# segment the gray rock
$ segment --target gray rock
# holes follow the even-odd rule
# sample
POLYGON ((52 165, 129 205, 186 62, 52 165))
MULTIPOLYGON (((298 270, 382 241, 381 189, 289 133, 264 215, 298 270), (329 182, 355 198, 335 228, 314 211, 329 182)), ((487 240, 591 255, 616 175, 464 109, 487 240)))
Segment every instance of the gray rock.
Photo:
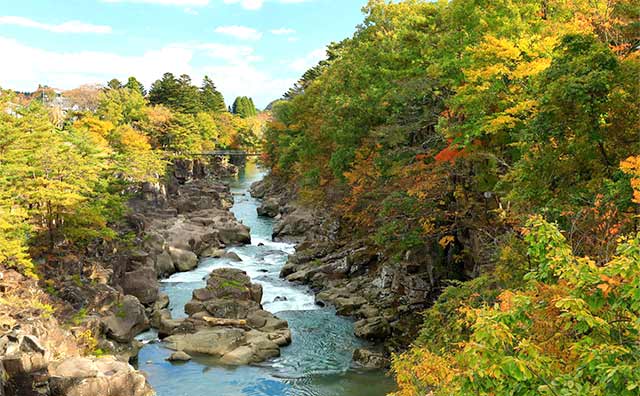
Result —
POLYGON ((280 205, 278 199, 274 198, 267 198, 262 202, 260 207, 257 208, 257 214, 260 216, 275 218, 280 212, 280 205))
POLYGON ((52 396, 86 396, 90 395, 111 396, 152 396, 154 393, 143 375, 128 364, 116 360, 112 357, 96 358, 89 358, 73 357, 49 366, 51 392, 52 396))
POLYGON ((186 353, 182 351, 177 351, 173 353, 165 360, 172 362, 185 362, 189 361, 193 358, 192 357, 186 353))
POLYGON ((384 353, 377 351, 372 350, 368 348, 359 348, 354 351, 353 356, 353 360, 361 366, 366 368, 373 369, 384 369, 390 367, 390 360, 384 353))
POLYGON ((198 331, 192 334, 183 334, 173 335, 165 339, 166 345, 171 349, 178 351, 183 351, 189 353, 201 353, 211 355, 217 357, 221 357, 242 345, 245 341, 245 333, 242 329, 232 328, 207 328, 198 331))
POLYGON ((165 293, 159 293, 158 299, 155 302, 152 307, 151 312, 154 313, 162 310, 168 307, 170 303, 169 296, 165 293))
POLYGON ((242 259, 234 252, 226 252, 220 257, 228 259, 235 262, 242 262, 242 259))
POLYGON ((226 253, 224 249, 222 249, 215 247, 208 247, 201 252, 200 256, 202 257, 219 258, 223 257, 226 253))
POLYGON ((162 277, 166 277, 171 275, 176 272, 176 269, 171 256, 168 252, 163 251, 155 256, 155 268, 158 275, 162 277))
POLYGON ((304 239, 306 232, 315 225, 315 216, 312 211, 303 209, 298 209, 282 217, 274 226, 273 233, 273 238, 277 240, 286 239, 290 239, 295 240, 304 239))
POLYGON ((389 336, 391 332, 390 326, 387 320, 383 317, 375 317, 371 318, 363 319, 355 323, 354 328, 354 332, 357 337, 364 338, 370 340, 380 340, 385 338, 389 336))
POLYGON ((159 289, 156 272, 154 268, 147 267, 143 267, 133 271, 127 272, 124 277, 122 283, 122 287, 125 294, 135 295, 142 304, 151 304, 157 300, 159 289))
POLYGON ((145 309, 136 297, 129 295, 123 297, 120 303, 112 307, 110 315, 103 318, 102 322, 105 327, 107 336, 116 341, 126 343, 132 341, 135 336, 146 330, 150 327, 148 318, 145 313, 145 309))
POLYGON ((250 228, 244 225, 237 222, 229 222, 221 224, 215 224, 219 234, 220 241, 226 245, 238 245, 249 244, 251 243, 250 228))
POLYGON ((366 299, 360 296, 354 296, 346 298, 342 297, 339 297, 334 300, 334 305, 335 303, 337 313, 340 315, 351 315, 355 313, 360 307, 367 303, 366 299))
POLYGON ((184 272, 189 271, 195 269, 198 265, 198 258, 196 254, 190 251, 185 250, 172 247, 170 247, 169 250, 172 260, 176 268, 180 272, 184 272))

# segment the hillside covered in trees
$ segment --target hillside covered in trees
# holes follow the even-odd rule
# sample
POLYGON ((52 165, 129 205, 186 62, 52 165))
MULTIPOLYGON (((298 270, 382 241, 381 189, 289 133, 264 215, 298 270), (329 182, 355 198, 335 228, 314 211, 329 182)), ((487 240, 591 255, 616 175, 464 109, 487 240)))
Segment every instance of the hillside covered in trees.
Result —
MULTIPOLYGON (((33 93, 0 89, 0 396, 65 396, 95 392, 109 396, 141 396, 183 394, 198 396, 219 392, 262 395, 399 396, 640 396, 640 2, 636 0, 369 0, 353 36, 327 46, 326 56, 262 112, 255 107, 266 98, 241 96, 228 103, 209 76, 195 83, 188 74, 166 73, 147 88, 135 77, 61 91, 42 85, 33 93), (247 165, 243 170, 220 158, 220 149, 247 165)), ((211 49, 211 58, 231 58, 234 72, 265 81, 252 65, 264 62, 263 53, 247 47, 193 43, 177 52, 191 54, 211 49)), ((216 27, 215 33, 257 43, 262 37, 298 42, 295 28, 275 28, 268 33, 236 25, 216 27)), ((111 31, 109 26, 44 24, 8 16, 0 22, 54 32, 61 30, 111 31)), ((184 9, 185 19, 210 11, 206 0, 197 9, 184 9)), ((224 1, 254 13, 263 3, 224 1)), ((315 2, 280 0, 269 3, 272 7, 315 2)), ((310 59, 313 54, 290 63, 291 71, 310 59)), ((273 81, 279 91, 293 79, 273 81)))
POLYGON ((352 37, 329 46, 327 59, 312 69, 272 108, 274 118, 266 131, 265 156, 275 178, 297 185, 299 199, 308 206, 327 209, 348 226, 345 238, 364 238, 391 260, 402 262, 411 252, 428 247, 439 260, 433 267, 446 266, 456 274, 451 281, 442 280, 440 298, 425 313, 421 334, 408 352, 395 356, 393 368, 399 387, 396 396, 449 395, 637 395, 640 384, 639 342, 640 238, 638 231, 640 195, 640 6, 635 0, 561 1, 545 0, 505 1, 459 0, 431 2, 410 0, 391 3, 373 0, 365 7, 366 18, 352 37))
POLYGON ((17 269, 32 276, 38 275, 33 260, 47 254, 69 251, 81 252, 86 245, 102 239, 122 238, 111 227, 119 222, 126 211, 126 201, 140 189, 141 183, 158 183, 164 180, 167 166, 180 159, 189 159, 214 149, 244 149, 252 147, 259 141, 263 122, 255 117, 256 113, 242 117, 227 112, 223 97, 209 78, 205 77, 201 87, 194 86, 187 74, 177 78, 168 73, 152 85, 148 93, 136 78, 132 77, 124 84, 114 78, 104 87, 85 86, 57 95, 53 89, 43 87, 33 95, 17 94, 7 91, 0 92, 0 130, 0 231, 0 266, 17 269))

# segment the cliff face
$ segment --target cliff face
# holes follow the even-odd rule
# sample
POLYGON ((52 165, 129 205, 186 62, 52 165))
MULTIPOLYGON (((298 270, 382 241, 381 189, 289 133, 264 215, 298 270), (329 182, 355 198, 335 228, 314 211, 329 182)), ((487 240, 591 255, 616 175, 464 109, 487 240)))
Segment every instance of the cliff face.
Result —
MULTIPOLYGON (((273 217, 277 220, 273 236, 276 240, 297 241, 298 246, 281 273, 281 277, 293 282, 298 282, 310 285, 315 292, 317 303, 335 306, 337 314, 355 317, 355 334, 359 337, 378 342, 387 354, 405 349, 414 340, 422 320, 421 312, 431 305, 440 292, 445 279, 464 279, 474 272, 473 264, 454 261, 453 250, 444 250, 436 243, 407 251, 400 256, 390 257, 369 238, 351 229, 329 210, 315 209, 303 206, 296 202, 295 191, 270 177, 252 186, 252 195, 263 199, 263 205, 258 211, 261 215, 273 217)), ((386 361, 370 351, 357 351, 355 359, 368 366, 386 365, 386 361)), ((471 245, 474 238, 470 236, 468 249, 474 249, 471 245)))

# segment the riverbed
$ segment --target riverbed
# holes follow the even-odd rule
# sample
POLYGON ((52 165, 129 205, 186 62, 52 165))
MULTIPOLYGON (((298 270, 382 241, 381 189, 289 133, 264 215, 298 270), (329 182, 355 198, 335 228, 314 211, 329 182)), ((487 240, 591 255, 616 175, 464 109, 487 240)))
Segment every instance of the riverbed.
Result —
POLYGON ((273 220, 256 216, 259 201, 251 197, 248 192, 250 185, 264 176, 264 172, 250 161, 242 170, 238 177, 229 181, 234 198, 233 212, 236 218, 251 228, 252 244, 229 249, 241 257, 243 262, 233 262, 227 259, 205 259, 193 271, 176 274, 162 282, 161 290, 169 295, 171 302, 170 308, 174 317, 185 317, 184 304, 190 300, 193 289, 204 287, 204 279, 212 269, 227 267, 239 268, 247 272, 253 281, 262 284, 264 292, 262 304, 265 309, 288 321, 292 334, 292 344, 282 349, 281 356, 258 365, 238 367, 222 366, 209 356, 195 356, 191 362, 174 364, 164 360, 172 353, 161 342, 157 342, 153 333, 145 333, 140 339, 149 341, 139 353, 139 368, 144 371, 158 396, 383 396, 394 389, 392 380, 384 372, 356 369, 352 367, 351 358, 354 349, 366 343, 354 337, 352 320, 339 316, 330 308, 321 308, 315 304, 313 293, 307 288, 279 279, 279 271, 295 248, 292 244, 271 241, 273 220))

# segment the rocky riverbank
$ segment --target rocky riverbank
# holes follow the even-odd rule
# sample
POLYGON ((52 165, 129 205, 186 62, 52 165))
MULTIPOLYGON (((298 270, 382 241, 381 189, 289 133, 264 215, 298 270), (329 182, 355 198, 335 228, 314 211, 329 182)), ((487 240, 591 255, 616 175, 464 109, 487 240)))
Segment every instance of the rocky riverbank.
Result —
POLYGON ((220 179, 235 171, 235 167, 192 161, 178 161, 165 184, 145 185, 138 197, 130 201, 130 214, 121 232, 133 235, 132 244, 105 242, 87 249, 86 254, 71 263, 65 262, 64 271, 47 266, 44 280, 37 282, 12 271, 0 271, 1 308, 0 317, 0 396, 65 395, 145 396, 153 394, 143 375, 131 366, 141 345, 134 337, 153 326, 185 358, 184 352, 211 353, 227 364, 245 364, 260 361, 279 354, 279 347, 290 343, 291 336, 286 323, 263 310, 260 304, 261 289, 240 271, 218 271, 210 276, 205 288, 194 291, 192 303, 187 304, 188 319, 174 320, 167 309, 168 297, 160 293, 158 280, 177 272, 193 270, 201 258, 226 256, 225 247, 250 243, 249 228, 237 221, 230 211, 233 199, 228 187, 220 179), (18 301, 29 301, 30 311, 20 311, 18 301), (78 268, 73 275, 68 268, 78 268))
POLYGON ((430 305, 439 292, 442 280, 457 276, 444 270, 456 266, 441 265, 449 259, 441 256, 440 250, 426 246, 419 250, 408 251, 401 257, 389 257, 368 238, 357 237, 354 233, 341 225, 338 217, 328 210, 305 207, 297 202, 295 192, 271 176, 251 186, 252 195, 263 199, 263 206, 257 210, 260 215, 272 217, 277 220, 272 237, 276 240, 295 241, 298 245, 281 272, 281 276, 289 281, 310 285, 316 294, 316 303, 334 305, 338 314, 353 317, 356 321, 354 335, 375 342, 380 348, 361 349, 354 352, 354 360, 367 367, 386 367, 391 353, 400 351, 414 339, 422 319, 421 312, 430 305))

